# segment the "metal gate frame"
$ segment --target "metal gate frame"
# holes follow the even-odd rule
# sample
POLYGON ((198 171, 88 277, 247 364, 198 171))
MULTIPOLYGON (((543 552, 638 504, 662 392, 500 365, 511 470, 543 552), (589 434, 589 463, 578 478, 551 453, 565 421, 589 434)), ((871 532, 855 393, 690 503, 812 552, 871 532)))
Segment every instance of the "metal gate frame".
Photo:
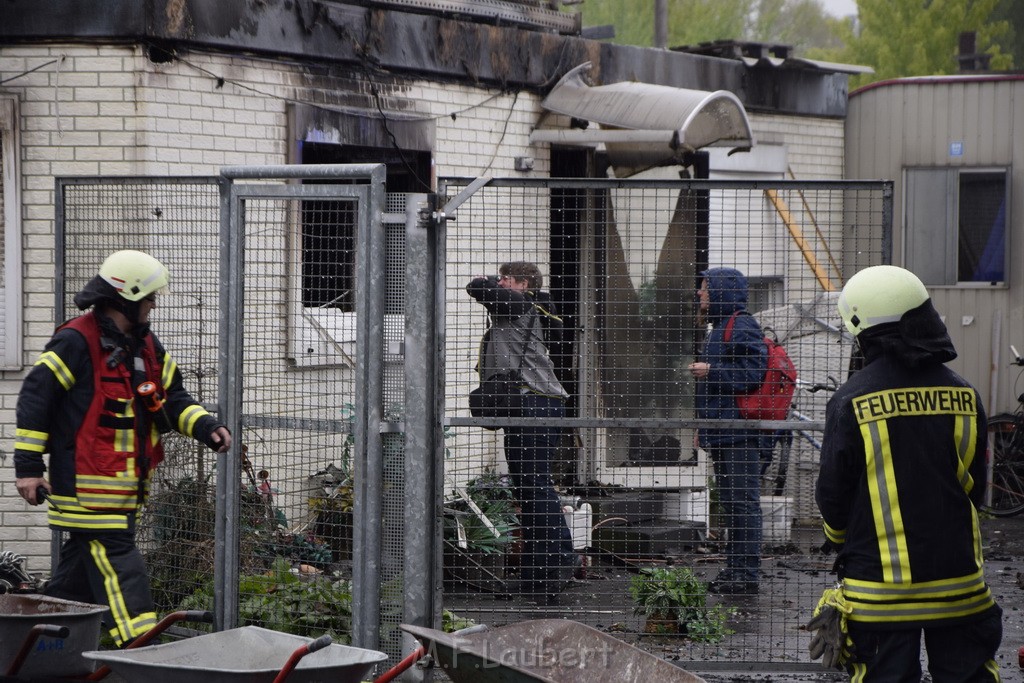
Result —
MULTIPOLYGON (((356 265, 362 279, 356 295, 357 357, 355 404, 358 408, 354 425, 355 451, 360 473, 354 497, 354 517, 365 522, 355 526, 352 551, 357 560, 353 565, 353 644, 371 649, 377 645, 381 610, 377 599, 380 582, 380 541, 382 452, 381 425, 384 419, 381 374, 383 360, 382 335, 384 305, 384 241, 382 217, 385 198, 385 166, 380 164, 359 165, 296 165, 223 168, 220 175, 228 181, 222 195, 221 220, 221 310, 231 312, 220 320, 220 392, 224 420, 237 435, 246 423, 242 408, 242 381, 245 222, 244 204, 247 199, 355 198, 358 204, 356 265), (241 185, 238 180, 279 180, 317 179, 366 182, 358 184, 327 183, 314 185, 266 183, 241 185)), ((238 589, 239 567, 237 525, 241 460, 236 448, 218 455, 218 500, 215 572, 215 626, 218 630, 237 626, 238 619, 238 589)))

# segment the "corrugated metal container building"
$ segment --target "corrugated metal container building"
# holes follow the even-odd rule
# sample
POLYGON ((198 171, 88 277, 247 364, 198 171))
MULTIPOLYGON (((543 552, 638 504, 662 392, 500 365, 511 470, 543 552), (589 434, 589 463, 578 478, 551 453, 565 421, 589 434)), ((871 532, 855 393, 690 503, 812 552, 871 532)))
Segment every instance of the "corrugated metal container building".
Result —
POLYGON ((950 365, 978 387, 991 414, 1013 410, 1024 383, 1010 366, 1012 344, 1024 354, 1024 196, 1024 74, 987 74, 909 78, 874 83, 851 93, 846 128, 846 177, 853 179, 882 178, 895 180, 893 263, 913 270, 924 280, 960 354, 950 365))

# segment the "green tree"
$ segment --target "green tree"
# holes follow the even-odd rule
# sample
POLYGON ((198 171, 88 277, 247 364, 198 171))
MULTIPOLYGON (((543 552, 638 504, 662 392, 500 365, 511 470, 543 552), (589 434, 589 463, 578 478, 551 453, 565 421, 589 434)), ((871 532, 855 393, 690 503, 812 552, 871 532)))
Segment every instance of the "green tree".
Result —
POLYGON ((826 14, 817 0, 758 0, 748 39, 759 42, 788 45, 792 46, 798 55, 808 56, 808 51, 814 49, 837 49, 842 46, 836 27, 837 21, 826 14))
POLYGON ((615 37, 610 40, 614 43, 649 47, 653 45, 654 29, 654 0, 639 1, 633 0, 629 1, 629 11, 624 11, 623 0, 587 0, 582 6, 582 22, 584 27, 612 25, 615 27, 615 37))
MULTIPOLYGON (((717 40, 748 40, 748 22, 756 0, 668 0, 668 46, 692 45, 717 40)), ((582 19, 584 26, 615 25, 616 36, 612 41, 616 43, 644 46, 652 46, 654 37, 654 0, 587 0, 582 7, 582 19)))
POLYGON ((1019 0, 1000 0, 994 14, 995 20, 1006 20, 1009 25, 1008 35, 1000 43, 1004 51, 1013 56, 1013 64, 1019 69, 1024 63, 1024 3, 1019 0))
POLYGON ((703 42, 723 40, 744 40, 749 34, 749 21, 755 2, 751 0, 670 0, 668 11, 668 46, 696 45, 703 42))
MULTIPOLYGON (((825 14, 818 0, 669 0, 667 26, 669 47, 691 45, 720 40, 749 41, 790 45, 799 52, 810 47, 837 49, 839 44, 832 22, 825 14)), ((614 25, 617 32, 613 42, 623 44, 653 46, 654 26, 654 0, 587 0, 582 7, 582 21, 585 26, 614 25)))
POLYGON ((876 72, 851 78, 851 88, 886 79, 911 76, 952 74, 958 71, 957 53, 960 32, 975 31, 977 36, 977 51, 991 54, 990 70, 1012 69, 1012 55, 1002 53, 1000 42, 1010 35, 1009 22, 995 18, 993 13, 1000 0, 857 0, 858 16, 856 31, 853 22, 837 24, 845 47, 832 51, 823 51, 815 56, 834 61, 871 66, 876 72))

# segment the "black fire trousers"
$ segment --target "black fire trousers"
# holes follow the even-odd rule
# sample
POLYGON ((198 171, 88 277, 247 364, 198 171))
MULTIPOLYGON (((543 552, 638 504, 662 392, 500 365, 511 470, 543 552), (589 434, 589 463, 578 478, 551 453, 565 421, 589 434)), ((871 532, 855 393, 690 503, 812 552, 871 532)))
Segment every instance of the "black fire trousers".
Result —
POLYGON ((1002 611, 997 607, 977 621, 946 626, 890 630, 880 630, 865 628, 852 621, 848 623, 849 634, 854 644, 853 660, 846 665, 852 681, 868 683, 920 683, 922 674, 920 653, 921 635, 923 630, 928 660, 928 670, 934 683, 993 683, 1001 681, 995 656, 1002 639, 1002 611))
POLYGON ((120 647, 148 631, 156 624, 157 618, 144 561, 134 542, 134 530, 84 531, 71 531, 61 548, 59 563, 43 591, 46 596, 108 606, 109 612, 104 619, 116 644, 120 647))

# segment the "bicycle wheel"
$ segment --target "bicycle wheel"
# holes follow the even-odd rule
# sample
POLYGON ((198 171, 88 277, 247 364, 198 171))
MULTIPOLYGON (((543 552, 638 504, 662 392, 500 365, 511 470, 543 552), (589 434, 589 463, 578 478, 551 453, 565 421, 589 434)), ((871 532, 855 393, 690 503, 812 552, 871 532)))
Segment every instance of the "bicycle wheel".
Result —
POLYGON ((1021 421, 1018 416, 1005 414, 991 417, 988 424, 988 443, 991 460, 991 475, 980 510, 999 517, 1012 516, 1024 512, 1024 435, 1021 421))

